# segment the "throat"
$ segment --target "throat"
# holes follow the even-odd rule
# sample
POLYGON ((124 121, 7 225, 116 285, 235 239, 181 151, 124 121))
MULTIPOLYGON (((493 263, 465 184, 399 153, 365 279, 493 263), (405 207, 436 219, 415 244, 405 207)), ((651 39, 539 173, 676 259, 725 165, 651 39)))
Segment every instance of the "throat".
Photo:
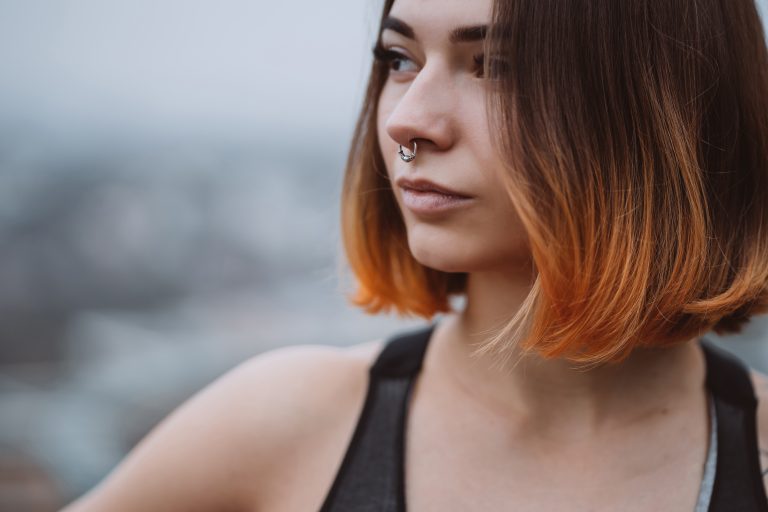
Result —
POLYGON ((446 322, 437 326, 427 357, 425 368, 429 365, 444 384, 444 393, 474 413, 483 415, 487 420, 520 432, 567 441, 602 436, 611 430, 624 431, 634 428, 644 428, 655 422, 662 422, 676 411, 684 411, 693 406, 706 412, 705 365, 703 355, 695 340, 664 349, 638 349, 621 363, 584 370, 575 369, 570 362, 562 360, 545 360, 534 355, 525 355, 513 366, 499 369, 488 359, 469 357, 473 349, 454 322, 446 322))

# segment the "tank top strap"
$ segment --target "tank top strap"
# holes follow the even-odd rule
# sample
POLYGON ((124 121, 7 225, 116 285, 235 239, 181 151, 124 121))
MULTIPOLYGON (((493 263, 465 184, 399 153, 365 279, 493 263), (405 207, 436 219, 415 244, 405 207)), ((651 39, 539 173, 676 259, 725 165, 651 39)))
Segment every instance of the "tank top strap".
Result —
POLYGON ((369 372, 374 376, 380 378, 388 378, 411 377, 419 373, 430 337, 436 324, 432 324, 426 327, 399 333, 394 335, 387 340, 384 347, 371 367, 369 372))
POLYGON ((405 421, 414 378, 419 373, 428 343, 435 326, 434 323, 426 327, 408 330, 394 335, 387 339, 382 350, 370 368, 367 394, 352 437, 335 478, 322 506, 321 512, 405 512, 404 481, 405 421))
POLYGON ((765 493, 759 459, 756 416, 757 402, 748 368, 740 359, 705 338, 700 338, 700 344, 705 354, 706 366, 706 384, 714 401, 717 420, 717 455, 716 470, 708 512, 724 512, 738 510, 742 512, 768 512, 768 500, 765 493))

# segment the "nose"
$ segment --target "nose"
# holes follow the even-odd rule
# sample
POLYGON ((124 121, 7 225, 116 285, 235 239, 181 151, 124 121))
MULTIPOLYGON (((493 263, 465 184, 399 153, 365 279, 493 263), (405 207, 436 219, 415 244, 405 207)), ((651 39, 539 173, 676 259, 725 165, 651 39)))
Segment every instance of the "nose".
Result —
POLYGON ((437 67, 425 66, 402 94, 385 122, 385 130, 392 140, 406 148, 413 150, 413 140, 417 140, 419 155, 430 149, 446 150, 453 144, 454 122, 453 118, 457 102, 446 74, 440 72, 437 67))

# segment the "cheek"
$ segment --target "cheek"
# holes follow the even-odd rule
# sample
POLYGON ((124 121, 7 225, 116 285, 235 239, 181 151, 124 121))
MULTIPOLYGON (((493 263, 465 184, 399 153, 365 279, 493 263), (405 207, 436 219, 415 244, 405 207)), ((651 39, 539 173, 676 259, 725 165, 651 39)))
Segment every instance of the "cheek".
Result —
MULTIPOLYGON (((470 109, 466 112, 464 116, 466 128, 464 135, 467 140, 467 144, 473 148, 473 152, 481 164, 477 167, 480 169, 495 169, 501 166, 501 156, 493 145, 491 129, 485 108, 485 104, 482 97, 478 97, 470 109)), ((491 179, 490 174, 486 178, 491 179)))
POLYGON ((390 159, 386 156, 393 154, 397 151, 398 147, 397 143, 388 135, 386 128, 386 123, 396 105, 395 101, 387 95, 386 85, 382 92, 377 106, 376 117, 377 120, 376 125, 379 144, 381 152, 387 165, 387 170, 390 171, 390 159))

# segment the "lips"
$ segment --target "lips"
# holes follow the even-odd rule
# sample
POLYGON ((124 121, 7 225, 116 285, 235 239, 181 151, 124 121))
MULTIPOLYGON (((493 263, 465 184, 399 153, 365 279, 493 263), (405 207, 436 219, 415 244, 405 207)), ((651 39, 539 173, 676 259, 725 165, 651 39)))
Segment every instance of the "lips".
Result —
POLYGON ((426 192, 436 192, 444 195, 468 198, 472 197, 466 194, 435 183, 424 179, 415 179, 413 180, 401 177, 396 180, 396 184, 401 187, 407 189, 426 192))

